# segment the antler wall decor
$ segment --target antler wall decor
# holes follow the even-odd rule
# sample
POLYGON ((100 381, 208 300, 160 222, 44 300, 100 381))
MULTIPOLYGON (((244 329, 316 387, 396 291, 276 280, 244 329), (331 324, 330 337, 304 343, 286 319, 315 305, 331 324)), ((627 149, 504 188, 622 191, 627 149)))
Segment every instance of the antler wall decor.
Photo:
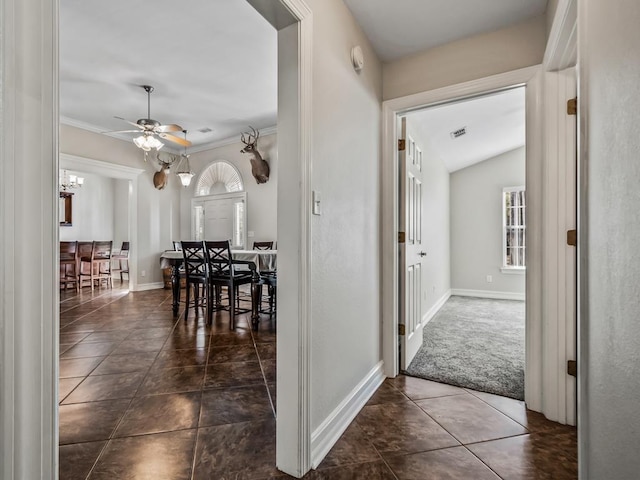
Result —
POLYGON ((257 148, 257 141, 259 137, 259 131, 250 126, 252 133, 244 132, 241 135, 241 141, 245 146, 241 151, 241 153, 249 153, 251 156, 250 161, 252 168, 252 174, 258 184, 266 183, 268 181, 270 170, 269 165, 265 159, 263 159, 257 148), (247 138, 244 137, 246 133, 247 138))
POLYGON ((155 188, 159 190, 164 189, 168 181, 170 168, 174 163, 180 159, 180 155, 173 154, 164 152, 161 158, 160 153, 156 153, 156 160, 160 166, 160 170, 155 172, 153 176, 153 183, 155 188))

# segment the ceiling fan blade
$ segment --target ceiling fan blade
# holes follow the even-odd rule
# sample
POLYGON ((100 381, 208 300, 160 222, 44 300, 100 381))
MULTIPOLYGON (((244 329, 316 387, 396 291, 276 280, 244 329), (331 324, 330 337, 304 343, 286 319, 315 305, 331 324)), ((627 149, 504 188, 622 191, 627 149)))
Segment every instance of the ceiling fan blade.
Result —
POLYGON ((184 139, 170 134, 164 133, 158 133, 158 136, 165 139, 183 146, 188 147, 192 145, 190 141, 184 139))
POLYGON ((135 126, 140 129, 143 130, 144 128, 144 126, 138 124, 127 120, 123 118, 118 116, 114 116, 114 118, 124 121, 129 124, 135 126))
POLYGON ((182 130, 184 129, 180 126, 175 124, 170 124, 166 125, 162 125, 155 127, 155 131, 159 133, 184 131, 182 130))
POLYGON ((116 131, 109 131, 101 132, 102 134, 106 134, 125 133, 141 133, 141 131, 139 130, 118 130, 116 131))

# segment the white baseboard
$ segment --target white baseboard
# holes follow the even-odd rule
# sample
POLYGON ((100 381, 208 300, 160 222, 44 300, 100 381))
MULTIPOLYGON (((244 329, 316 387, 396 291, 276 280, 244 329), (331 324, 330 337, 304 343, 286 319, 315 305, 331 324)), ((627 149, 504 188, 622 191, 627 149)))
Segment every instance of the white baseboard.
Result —
POLYGON ((359 383, 328 417, 321 424, 312 434, 311 441, 311 463, 313 469, 317 468, 326 455, 335 444, 356 416, 386 378, 383 372, 383 363, 381 360, 359 383))
POLYGON ((502 292, 490 291, 477 290, 463 289, 451 289, 451 295, 458 296, 464 296, 486 298, 495 299, 514 300, 525 301, 525 294, 523 293, 502 292))
POLYGON ((131 290, 132 291, 144 291, 164 288, 164 283, 162 282, 156 282, 154 283, 138 284, 134 286, 131 290))
POLYGON ((422 322, 423 326, 430 321, 451 296, 452 292, 451 290, 447 290, 441 298, 437 300, 435 304, 427 311, 423 318, 422 322))

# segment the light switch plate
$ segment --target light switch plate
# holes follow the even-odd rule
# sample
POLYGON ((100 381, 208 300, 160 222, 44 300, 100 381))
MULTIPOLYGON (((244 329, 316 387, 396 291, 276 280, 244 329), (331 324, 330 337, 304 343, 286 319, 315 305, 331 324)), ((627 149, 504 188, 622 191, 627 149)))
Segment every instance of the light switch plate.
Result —
POLYGON ((254 231, 249 231, 248 230, 247 235, 249 238, 253 238, 254 236, 254 231))
POLYGON ((315 215, 321 215, 321 197, 320 192, 316 191, 312 191, 312 213, 315 215))

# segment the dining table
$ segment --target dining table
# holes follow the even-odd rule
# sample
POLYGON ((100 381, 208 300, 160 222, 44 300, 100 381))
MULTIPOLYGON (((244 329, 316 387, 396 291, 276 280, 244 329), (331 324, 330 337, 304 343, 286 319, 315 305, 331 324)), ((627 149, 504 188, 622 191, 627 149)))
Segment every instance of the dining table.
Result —
MULTIPOLYGON (((168 250, 161 253, 160 258, 160 268, 171 268, 172 301, 172 307, 174 316, 178 316, 180 299, 180 268, 184 262, 183 251, 168 250)), ((232 259, 247 262, 251 262, 255 265, 257 280, 261 271, 263 273, 276 271, 277 265, 277 250, 231 250, 232 259)))

